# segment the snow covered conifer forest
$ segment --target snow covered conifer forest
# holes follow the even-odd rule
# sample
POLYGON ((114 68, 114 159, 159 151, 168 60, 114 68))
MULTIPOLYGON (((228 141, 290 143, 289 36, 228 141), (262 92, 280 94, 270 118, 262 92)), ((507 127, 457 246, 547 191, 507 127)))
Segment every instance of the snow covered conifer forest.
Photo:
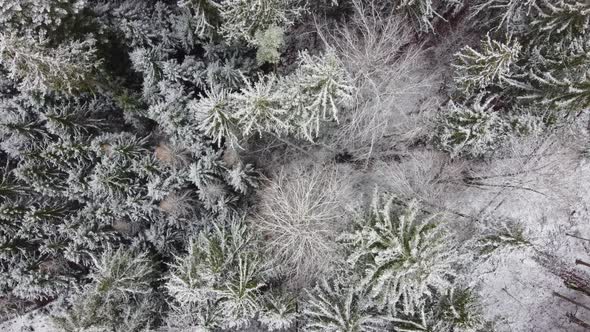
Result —
POLYGON ((590 331, 590 0, 0 0, 0 331, 123 332, 264 331, 291 332, 417 332, 590 331))

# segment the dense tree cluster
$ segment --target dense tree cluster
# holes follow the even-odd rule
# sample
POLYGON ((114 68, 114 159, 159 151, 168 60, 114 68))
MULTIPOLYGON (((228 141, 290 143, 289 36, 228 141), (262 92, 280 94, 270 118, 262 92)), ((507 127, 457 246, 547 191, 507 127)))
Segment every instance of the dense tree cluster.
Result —
POLYGON ((477 1, 471 14, 474 22, 484 22, 489 31, 478 49, 467 46, 457 53, 455 80, 458 88, 449 112, 451 118, 456 117, 457 108, 484 111, 489 119, 499 117, 506 121, 475 120, 474 113, 460 118, 465 122, 454 128, 457 123, 443 124, 444 135, 440 139, 445 150, 454 151, 462 150, 467 154, 479 156, 493 152, 492 141, 496 143, 502 140, 504 122, 512 126, 511 130, 526 134, 544 128, 558 125, 565 118, 578 115, 590 105, 588 79, 588 51, 589 8, 586 2, 575 0, 548 1, 542 0, 519 1, 507 0, 491 0, 487 1, 477 1), (483 135, 478 129, 488 125, 492 127, 483 135), (488 148, 473 147, 480 139, 488 148))
POLYGON ((480 189, 495 186, 539 193, 524 181, 493 183, 489 179, 510 178, 543 169, 547 166, 524 168, 533 156, 515 170, 481 174, 481 164, 492 169, 495 157, 510 159, 517 143, 576 126, 578 117, 590 106, 590 4, 579 0, 395 0, 0 0, 0 322, 42 307, 56 331, 361 331, 494 331, 494 317, 487 316, 473 273, 481 265, 513 249, 531 250, 546 268, 564 279, 569 288, 583 289, 583 278, 534 245, 521 220, 454 210, 436 201, 451 184, 480 189), (448 86, 431 93, 426 82, 434 79, 417 65, 451 25, 461 24, 475 41, 460 45, 442 70, 451 78, 448 86), (405 112, 407 95, 418 107, 405 112), (434 109, 434 116, 424 116, 425 108, 434 109))

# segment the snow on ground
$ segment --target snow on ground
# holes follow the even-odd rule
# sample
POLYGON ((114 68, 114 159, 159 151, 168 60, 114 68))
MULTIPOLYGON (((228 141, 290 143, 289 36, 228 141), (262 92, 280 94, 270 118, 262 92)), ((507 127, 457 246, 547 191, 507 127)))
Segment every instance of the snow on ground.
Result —
POLYGON ((57 330, 50 320, 49 316, 43 313, 39 310, 35 310, 22 316, 17 317, 13 319, 0 323, 0 332, 53 332, 57 330))

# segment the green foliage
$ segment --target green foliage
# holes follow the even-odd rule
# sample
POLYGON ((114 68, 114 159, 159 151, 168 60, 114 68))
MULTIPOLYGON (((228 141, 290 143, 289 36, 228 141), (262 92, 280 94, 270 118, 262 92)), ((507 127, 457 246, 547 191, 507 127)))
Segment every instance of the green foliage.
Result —
POLYGON ((151 292, 151 287, 152 277, 153 273, 151 263, 146 254, 133 256, 120 249, 114 252, 110 248, 98 258, 92 257, 94 264, 94 272, 89 276, 95 287, 95 291, 105 303, 111 300, 121 299, 128 300, 129 296, 133 296, 139 294, 147 294, 151 292))
POLYGON ((233 116, 230 104, 232 102, 227 91, 223 89, 214 89, 209 91, 198 100, 190 104, 189 106, 199 119, 201 124, 199 129, 206 135, 213 138, 217 143, 220 147, 224 138, 231 143, 237 142, 236 132, 237 128, 236 120, 233 116))
POLYGON ((297 302, 295 298, 287 294, 277 292, 276 294, 271 293, 265 296, 263 300, 263 307, 260 313, 259 321, 270 331, 274 331, 287 329, 294 325, 294 324, 297 319, 297 302))
POLYGON ((428 215, 421 212, 419 204, 414 201, 405 206, 400 206, 396 197, 375 195, 370 214, 356 223, 355 232, 342 237, 349 244, 351 252, 348 261, 364 274, 361 284, 366 287, 368 296, 381 308, 385 308, 392 313, 399 311, 405 314, 413 314, 423 306, 425 301, 434 297, 436 293, 443 291, 451 285, 450 281, 454 274, 453 264, 459 257, 437 215, 428 215))
POLYGON ((308 297, 303 312, 305 320, 304 331, 356 332, 365 331, 383 331, 387 325, 387 319, 378 315, 370 306, 370 301, 368 301, 364 294, 353 287, 348 287, 338 280, 328 280, 324 279, 311 291, 307 293, 308 297))
POLYGON ((453 156, 463 155, 473 157, 481 157, 494 150, 504 139, 506 123, 498 114, 491 109, 491 104, 494 99, 481 100, 481 96, 470 105, 455 104, 452 100, 449 104, 446 111, 441 117, 435 135, 435 143, 441 150, 449 152, 453 156))
POLYGON ((289 114, 282 101, 283 95, 277 93, 278 85, 277 78, 271 75, 262 79, 255 83, 247 82, 247 84, 240 94, 234 95, 236 105, 240 105, 234 114, 243 135, 248 136, 254 134, 261 134, 265 132, 274 133, 279 135, 289 130, 290 125, 286 123, 285 119, 289 114))
POLYGON ((474 23, 481 24, 483 19, 484 23, 490 26, 494 29, 499 29, 504 28, 510 33, 519 32, 526 29, 526 19, 532 8, 533 8, 537 0, 477 0, 472 10, 471 17, 474 23))
POLYGON ((86 91, 93 88, 93 74, 101 64, 96 55, 95 40, 91 38, 81 41, 73 41, 63 44, 56 48, 51 48, 44 37, 36 38, 30 35, 20 36, 14 33, 1 33, 0 38, 0 64, 6 68, 11 79, 18 80, 20 91, 39 91, 43 93, 53 90, 71 93, 78 91, 86 91))
POLYGON ((58 29, 69 16, 77 14, 85 8, 87 0, 68 0, 52 1, 44 0, 40 1, 34 0, 2 0, 0 3, 0 27, 9 30, 23 30, 28 29, 35 30, 39 29, 45 32, 58 29))
POLYGON ((396 331, 408 332, 463 331, 484 331, 487 323, 483 320, 482 315, 480 301, 474 294, 472 289, 460 287, 458 288, 451 288, 441 295, 437 302, 429 306, 424 306, 414 315, 401 318, 393 318, 393 324, 396 331))
POLYGON ((234 125, 242 136, 269 133, 279 136, 290 134, 312 141, 320 135, 320 124, 329 121, 338 121, 338 111, 352 106, 354 88, 341 63, 331 51, 322 56, 312 56, 304 52, 300 53, 299 68, 291 75, 281 78, 271 74, 260 78, 256 83, 244 78, 246 85, 241 92, 228 94, 223 92, 210 92, 208 96, 193 104, 192 107, 202 120, 200 128, 220 142, 222 137, 234 143, 239 137, 235 132, 234 125))
POLYGON ((435 9, 433 6, 432 0, 398 0, 400 1, 395 1, 397 5, 396 10, 400 11, 410 18, 414 23, 418 31, 425 32, 429 32, 434 30, 432 23, 433 18, 438 15, 435 11, 435 9))
POLYGON ((528 76, 529 80, 529 84, 524 86, 525 91, 528 90, 526 94, 519 99, 539 101, 541 105, 546 105, 563 110, 567 113, 572 114, 590 107, 590 81, 588 78, 590 72, 582 68, 578 68, 583 71, 561 72, 557 71, 535 72, 531 71, 528 76))
POLYGON ((305 52, 300 53, 299 67, 292 77, 286 77, 287 86, 285 93, 291 98, 287 100, 293 119, 297 134, 311 141, 319 136, 320 125, 322 121, 338 121, 338 113, 341 108, 345 109, 352 106, 354 89, 348 76, 341 63, 332 50, 328 50, 322 57, 312 56, 305 52))
MULTIPOLYGON (((485 12, 492 13, 491 8, 505 13, 494 16, 499 28, 505 27, 509 36, 516 35, 522 43, 522 49, 511 45, 511 37, 507 37, 506 42, 496 42, 496 46, 504 45, 507 57, 505 62, 504 71, 498 70, 497 79, 501 79, 510 86, 504 98, 508 101, 516 100, 519 104, 538 105, 562 110, 566 113, 573 114, 588 107, 590 103, 588 80, 588 60, 587 52, 589 43, 588 36, 589 23, 587 14, 590 10, 589 4, 583 1, 573 0, 545 1, 488 0, 479 2, 473 12, 473 16, 480 16, 485 12), (516 52, 520 49, 519 56, 508 57, 510 49, 516 52), (517 62, 512 71, 508 71, 509 63, 517 62), (502 77, 501 72, 508 74, 502 77)), ((486 81, 489 76, 484 73, 476 73, 474 79, 486 81)), ((463 92, 468 93, 469 89, 463 92)))
POLYGON ((534 17, 531 21, 531 33, 539 38, 536 42, 540 44, 549 40, 553 40, 558 42, 561 40, 572 40, 577 36, 583 35, 588 30, 590 22, 590 4, 583 1, 573 0, 560 0, 556 1, 540 0, 534 5, 535 13, 534 17))
POLYGON ((255 35, 255 43, 257 47, 257 52, 256 57, 258 65, 262 65, 266 63, 277 64, 280 60, 281 53, 280 49, 284 44, 284 29, 277 26, 271 26, 263 31, 257 31, 255 35))
POLYGON ((422 307, 418 313, 412 317, 409 317, 405 319, 400 318, 396 318, 393 320, 393 324, 395 327, 395 331, 406 332, 425 332, 446 331, 450 331, 451 327, 443 320, 438 319, 435 314, 431 311, 427 311, 422 307))
POLYGON ((166 284, 166 288, 174 300, 171 304, 178 315, 172 316, 183 321, 172 323, 181 325, 185 328, 215 326, 229 328, 237 328, 245 326, 252 320, 261 309, 260 288, 264 285, 260 280, 260 262, 252 248, 251 237, 243 224, 239 223, 231 223, 227 229, 217 226, 210 231, 202 231, 190 245, 188 254, 183 257, 177 257, 176 262, 171 267, 172 271, 166 284), (194 311, 215 314, 193 315, 194 311), (213 321, 209 321, 211 317, 216 317, 213 321))
POLYGON ((256 173, 251 166, 238 163, 226 169, 219 153, 210 148, 203 150, 197 146, 193 147, 197 154, 160 144, 156 148, 150 139, 124 131, 98 135, 108 125, 111 131, 119 129, 106 122, 106 118, 117 116, 117 109, 105 98, 47 98, 42 101, 14 99, 3 100, 1 132, 3 139, 2 148, 13 156, 13 162, 2 171, 3 195, 1 214, 7 223, 0 237, 0 246, 7 249, 0 255, 3 292, 33 299, 52 299, 74 280, 73 276, 86 273, 86 267, 94 265, 92 257, 98 255, 107 248, 133 242, 135 247, 156 252, 166 257, 179 250, 190 232, 200 223, 195 209, 187 208, 187 202, 203 199, 207 207, 199 204, 199 209, 229 214, 230 210, 207 197, 199 195, 209 183, 216 183, 223 196, 232 197, 232 205, 237 203, 238 192, 247 192, 255 183, 256 173), (51 274, 44 271, 53 264, 51 274))
POLYGON ((190 11, 193 18, 194 32, 198 35, 203 35, 209 32, 219 24, 221 5, 215 1, 209 0, 178 0, 178 6, 182 8, 186 8, 190 11))
POLYGON ((152 292, 152 284, 155 276, 151 261, 145 254, 135 255, 128 250, 119 249, 115 251, 109 249, 98 258, 94 258, 94 271, 90 275, 91 281, 77 297, 66 312, 53 318, 59 329, 66 332, 85 331, 90 329, 120 331, 142 331, 154 321, 153 313, 156 309, 155 299, 148 295, 152 292))
POLYGON ((509 37, 505 44, 491 39, 489 33, 486 40, 481 42, 481 50, 477 51, 469 46, 464 47, 457 55, 457 62, 454 66, 456 71, 455 76, 455 81, 463 94, 467 95, 481 89, 485 89, 491 85, 501 85, 506 78, 510 78, 511 72, 511 68, 518 59, 521 47, 517 40, 512 41, 509 37))
POLYGON ((444 295, 440 301, 440 314, 444 320, 449 322, 458 329, 466 331, 472 331, 479 330, 484 324, 482 317, 482 308, 479 298, 475 295, 473 290, 468 288, 458 287, 460 288, 452 288, 444 295))
POLYGON ((220 28, 221 33, 230 41, 244 40, 253 44, 257 32, 261 32, 266 30, 272 26, 287 26, 293 23, 293 20, 300 15, 303 8, 298 7, 296 1, 290 0, 225 0, 221 12, 223 23, 220 28))
MULTIPOLYGON (((355 107, 356 83, 334 49, 299 51, 302 38, 289 35, 306 29, 312 17, 321 17, 330 25, 335 16, 346 22, 350 3, 330 0, 315 2, 295 0, 191 0, 169 1, 118 0, 96 1, 74 0, 0 0, 0 189, 0 297, 32 305, 54 303, 56 326, 64 331, 239 330, 263 328, 276 331, 297 328, 312 331, 379 331, 392 329, 403 319, 414 321, 422 312, 434 317, 422 325, 470 327, 472 295, 446 292, 453 284, 457 251, 437 216, 424 213, 416 203, 396 205, 397 199, 377 200, 370 214, 347 235, 349 260, 343 262, 336 238, 345 227, 342 198, 349 191, 335 175, 321 172, 305 178, 274 183, 258 206, 255 193, 260 172, 241 158, 257 162, 256 151, 247 148, 267 143, 265 135, 304 139, 316 145, 330 123, 339 123, 343 113, 355 107), (260 223, 261 239, 248 228, 260 223), (310 281, 333 272, 312 288, 310 281), (255 211, 265 218, 246 218, 255 211), (304 16, 304 24, 293 24, 304 16)), ((464 66, 477 90, 511 79, 523 79, 522 71, 516 78, 509 75, 512 67, 538 71, 540 67, 510 65, 523 59, 515 44, 488 41, 490 51, 467 50, 464 66), (487 76, 480 82, 470 70, 485 72, 487 76), (490 63, 476 58, 491 53, 490 63), (508 59, 494 53, 513 51, 508 59)), ((439 9, 459 6, 454 0, 434 4, 429 0, 404 0, 383 6, 410 18, 421 32, 432 31, 439 9)), ((568 26, 549 20, 552 41, 562 31, 575 35, 583 24, 578 16, 568 26)), ((552 67, 562 48, 537 50, 541 66, 552 67)), ((509 125, 522 132, 538 129, 524 118, 510 118, 509 125)), ((404 56, 405 44, 383 58, 394 60, 404 56)), ((543 13, 562 17, 569 12, 543 6, 543 13)), ((487 121, 483 116, 450 128, 468 126, 487 121)), ((582 41, 577 48, 567 51, 584 60, 582 41)), ((571 79, 562 67, 556 78, 571 79)), ((393 44, 392 39, 368 44, 393 44)))
POLYGON ((518 221, 507 219, 503 220, 495 221, 487 221, 487 224, 482 234, 478 239, 477 246, 481 254, 487 256, 503 249, 511 250, 513 249, 531 246, 531 243, 525 229, 524 225, 518 221))

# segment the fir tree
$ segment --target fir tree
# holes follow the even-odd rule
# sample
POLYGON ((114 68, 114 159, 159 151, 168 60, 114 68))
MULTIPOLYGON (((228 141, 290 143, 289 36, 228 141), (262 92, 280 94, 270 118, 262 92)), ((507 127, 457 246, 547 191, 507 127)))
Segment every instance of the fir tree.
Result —
POLYGON ((231 223, 227 229, 222 226, 214 226, 210 233, 206 231, 202 231, 197 239, 190 243, 188 255, 177 258, 176 262, 172 267, 172 272, 166 285, 167 290, 174 300, 171 304, 176 312, 184 320, 180 325, 185 327, 196 326, 202 327, 211 326, 230 328, 246 327, 261 309, 260 288, 264 285, 260 280, 260 264, 252 248, 251 237, 242 223, 231 223))
POLYGON ((294 19, 299 15, 302 9, 297 6, 297 2, 290 0, 256 0, 252 1, 240 0, 225 0, 221 12, 221 16, 223 20, 220 30, 229 41, 233 41, 244 40, 250 43, 254 41, 255 36, 258 31, 263 31, 274 25, 277 26, 284 26, 292 24, 294 19))
POLYGON ((590 106, 590 82, 588 78, 589 73, 587 69, 583 68, 575 68, 575 70, 559 71, 543 71, 535 70, 529 72, 527 84, 517 83, 514 85, 521 88, 526 92, 518 99, 537 101, 544 105, 555 107, 563 110, 568 114, 573 114, 590 106))
POLYGON ((297 320, 297 300, 291 295, 277 292, 275 293, 270 293, 263 298, 263 307, 260 313, 259 320, 269 331, 274 331, 287 329, 293 326, 297 320))
POLYGON ((87 4, 86 0, 41 1, 29 0, 2 0, 0 3, 0 26, 12 31, 29 29, 34 30, 41 30, 44 32, 54 31, 60 27, 65 19, 82 11, 87 4))
POLYGON ((178 0, 178 6, 182 8, 186 8, 190 11, 195 23, 194 24, 194 30, 197 35, 203 35, 211 29, 219 25, 220 17, 221 5, 217 2, 209 0, 178 0))
POLYGON ((494 99, 481 100, 481 95, 470 105, 455 104, 452 100, 449 104, 447 113, 442 116, 435 137, 435 144, 444 151, 450 152, 451 156, 464 155, 474 157, 480 157, 484 156, 491 151, 502 142, 505 136, 507 123, 504 119, 500 118, 498 114, 491 109, 491 104, 494 99))
POLYGON ((505 79, 510 78, 511 72, 511 68, 518 59, 521 49, 521 45, 515 40, 513 41, 508 38, 505 44, 491 39, 489 33, 486 40, 481 42, 481 50, 477 51, 467 45, 462 51, 457 54, 458 63, 454 65, 456 70, 455 79, 461 91, 466 95, 481 89, 485 89, 489 86, 494 84, 501 85, 505 79))
POLYGON ((347 74, 342 65, 333 52, 329 51, 321 57, 311 56, 305 52, 299 54, 299 66, 291 81, 287 78, 286 92, 289 97, 288 102, 289 108, 293 110, 293 121, 297 129, 297 134, 311 141, 319 136, 320 122, 325 121, 338 121, 339 109, 352 107, 354 89, 347 74))
POLYGON ((425 300, 433 298, 437 292, 442 292, 451 285, 450 281, 454 274, 453 265, 457 258, 457 254, 437 215, 426 215, 421 212, 417 202, 412 202, 406 206, 397 206, 395 197, 383 197, 375 195, 370 214, 357 222, 355 232, 344 236, 343 240, 350 244, 351 252, 348 261, 365 273, 361 283, 366 288, 368 296, 373 299, 378 307, 387 309, 391 313, 401 312, 407 314, 413 314, 423 306, 425 300))
POLYGON ((509 219, 504 219, 500 220, 486 220, 484 224, 484 228, 477 242, 476 246, 480 251, 483 256, 494 254, 496 251, 504 249, 511 250, 518 248, 529 247, 531 243, 524 227, 520 222, 509 219))
POLYGON ((272 75, 255 83, 247 82, 247 86, 243 89, 241 93, 233 95, 235 102, 242 106, 233 114, 237 120, 241 130, 244 135, 248 136, 252 134, 261 134, 265 132, 272 133, 279 135, 289 130, 289 124, 284 120, 287 116, 287 110, 282 104, 281 95, 275 93, 278 88, 277 78, 272 75))
POLYGON ((280 49, 284 43, 284 30, 277 26, 271 26, 263 31, 257 31, 255 35, 255 42, 257 49, 256 59, 258 64, 262 65, 266 63, 277 64, 280 59, 280 49))
POLYGON ((189 106, 201 122, 200 128, 205 134, 212 138, 217 142, 220 147, 224 139, 228 140, 230 144, 237 142, 236 132, 237 123, 232 113, 236 111, 232 106, 232 99, 230 99, 229 93, 223 89, 216 89, 209 91, 198 100, 190 103, 189 106))
POLYGON ((433 31, 432 19, 436 16, 438 16, 433 5, 432 0, 402 0, 396 1, 397 5, 396 9, 402 12, 412 20, 415 24, 418 31, 425 32, 433 31))
POLYGON ((150 315, 155 309, 154 299, 147 296, 152 292, 151 284, 155 275, 150 261, 145 254, 137 255, 121 250, 113 251, 109 249, 102 254, 100 258, 94 258, 94 271, 90 276, 91 281, 71 304, 71 308, 64 314, 53 318, 57 325, 62 331, 84 331, 89 329, 121 331, 141 331, 149 327, 154 318, 150 315))
POLYGON ((304 306, 303 313, 305 320, 304 331, 311 331, 352 332, 369 331, 381 331, 385 329, 387 325, 387 319, 378 315, 371 307, 371 303, 362 292, 355 289, 354 287, 343 285, 341 281, 336 279, 332 280, 323 279, 312 291, 308 292, 308 298, 304 306))
POLYGON ((350 80, 341 64, 333 53, 329 52, 322 57, 312 56, 301 52, 299 66, 296 72, 284 78, 278 78, 272 74, 261 78, 255 83, 245 78, 246 86, 239 92, 229 94, 215 93, 191 105, 203 121, 201 128, 219 142, 221 135, 235 143, 236 135, 232 132, 233 122, 243 136, 247 137, 256 134, 271 133, 277 136, 291 134, 312 141, 319 136, 319 130, 321 123, 329 121, 337 121, 338 112, 342 108, 350 107, 352 103, 354 87, 350 84, 350 80))
POLYGON ((534 17, 531 21, 531 32, 540 39, 536 42, 541 44, 550 40, 559 42, 564 41, 570 41, 587 32, 590 22, 589 16, 590 12, 590 5, 582 1, 574 0, 563 0, 555 1, 541 0, 534 4, 534 17))
POLYGON ((56 48, 51 48, 47 46, 48 41, 42 37, 36 38, 30 35, 19 36, 14 33, 1 33, 0 38, 0 65, 4 66, 9 73, 9 78, 19 81, 19 90, 24 91, 39 91, 46 94, 49 90, 72 93, 72 92, 90 90, 95 86, 93 75, 101 63, 96 55, 95 41, 92 37, 82 41, 73 41, 63 44, 56 48))
POLYGON ((495 30, 503 28, 509 33, 521 32, 527 29, 526 28, 527 18, 536 2, 536 0, 477 0, 473 9, 471 16, 474 22, 481 22, 483 17, 485 23, 489 24, 495 30))

